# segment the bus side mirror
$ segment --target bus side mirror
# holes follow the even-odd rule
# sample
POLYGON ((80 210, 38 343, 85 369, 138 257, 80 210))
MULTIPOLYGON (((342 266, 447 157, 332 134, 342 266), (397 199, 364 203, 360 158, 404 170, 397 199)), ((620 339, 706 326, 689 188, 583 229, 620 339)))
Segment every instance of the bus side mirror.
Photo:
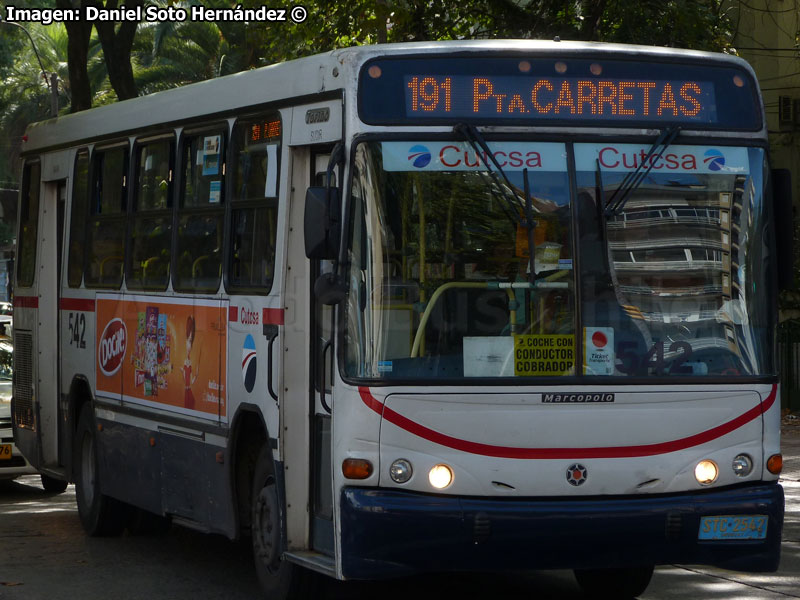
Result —
POLYGON ((793 241, 794 229, 794 221, 792 197, 791 172, 787 169, 773 169, 772 175, 773 209, 776 236, 777 270, 778 286, 780 290, 794 289, 793 241))
POLYGON ((338 257, 340 238, 340 208, 338 188, 334 187, 313 186, 308 188, 305 200, 304 227, 305 253, 309 259, 334 260, 338 257))

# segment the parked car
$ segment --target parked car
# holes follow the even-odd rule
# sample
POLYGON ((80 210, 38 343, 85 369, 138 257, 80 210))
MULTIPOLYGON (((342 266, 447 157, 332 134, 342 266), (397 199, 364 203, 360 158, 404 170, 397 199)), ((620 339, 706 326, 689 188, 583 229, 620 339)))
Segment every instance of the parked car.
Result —
MULTIPOLYGON (((11 480, 22 475, 38 473, 17 449, 14 443, 12 427, 11 407, 13 364, 13 344, 11 334, 11 317, 4 315, 0 315, 0 480, 11 480)), ((41 480, 43 488, 49 492, 60 493, 66 489, 67 483, 41 473, 41 480)))

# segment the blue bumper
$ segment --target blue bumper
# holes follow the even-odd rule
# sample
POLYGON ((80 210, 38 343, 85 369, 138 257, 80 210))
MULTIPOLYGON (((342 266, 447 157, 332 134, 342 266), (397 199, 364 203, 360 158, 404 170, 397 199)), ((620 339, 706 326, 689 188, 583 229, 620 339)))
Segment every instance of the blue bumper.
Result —
POLYGON ((643 497, 599 497, 575 499, 520 498, 512 499, 457 497, 368 488, 343 488, 341 505, 342 555, 343 574, 346 578, 373 579, 423 572, 476 570, 481 571, 578 568, 605 568, 659 564, 699 564, 752 572, 770 572, 778 569, 784 509, 783 489, 777 483, 703 492, 643 497), (699 541, 698 536, 701 516, 766 514, 769 519, 766 540, 699 541))

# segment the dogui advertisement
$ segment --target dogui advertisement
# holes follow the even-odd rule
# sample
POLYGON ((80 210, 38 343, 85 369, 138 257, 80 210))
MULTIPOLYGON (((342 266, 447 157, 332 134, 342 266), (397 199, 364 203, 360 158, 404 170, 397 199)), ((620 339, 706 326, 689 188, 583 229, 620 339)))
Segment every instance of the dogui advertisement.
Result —
POLYGON ((98 393, 136 403, 166 405, 185 413, 198 412, 216 416, 226 415, 225 397, 227 307, 217 300, 196 300, 186 303, 186 299, 139 296, 99 295, 96 303, 97 325, 97 357, 96 372, 98 393))

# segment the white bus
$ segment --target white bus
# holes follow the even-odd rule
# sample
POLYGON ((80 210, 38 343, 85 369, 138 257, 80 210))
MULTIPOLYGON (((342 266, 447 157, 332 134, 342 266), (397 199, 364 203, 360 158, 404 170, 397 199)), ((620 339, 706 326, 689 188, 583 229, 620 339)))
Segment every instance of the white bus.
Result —
POLYGON ((33 124, 25 142, 14 297, 14 423, 16 444, 39 471, 76 484, 79 515, 89 535, 115 534, 146 522, 171 522, 232 537, 251 536, 259 579, 272 598, 300 596, 321 573, 339 579, 377 579, 427 571, 572 569, 586 591, 630 598, 644 590, 656 564, 687 563, 769 572, 778 567, 783 511, 775 340, 778 257, 789 200, 785 178, 770 175, 763 105, 751 67, 733 56, 659 48, 561 42, 482 41, 389 45, 346 49, 226 77, 33 124))

